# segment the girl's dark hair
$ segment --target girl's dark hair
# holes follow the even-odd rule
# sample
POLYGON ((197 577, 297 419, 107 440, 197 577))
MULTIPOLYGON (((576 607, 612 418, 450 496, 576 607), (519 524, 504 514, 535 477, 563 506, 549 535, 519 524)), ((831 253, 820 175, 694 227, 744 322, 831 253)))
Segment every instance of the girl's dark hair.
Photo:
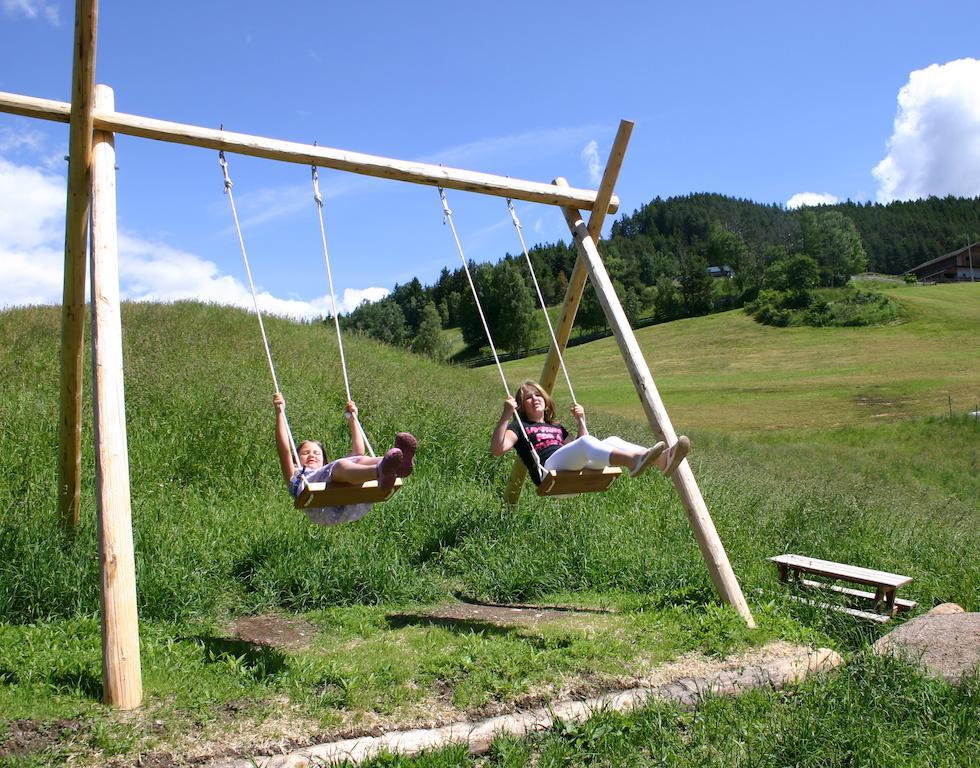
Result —
POLYGON ((523 406, 523 396, 526 389, 531 388, 535 390, 541 395, 545 402, 545 408, 544 419, 546 423, 553 424, 557 423, 554 403, 549 393, 540 384, 533 380, 525 380, 518 388, 515 394, 515 398, 518 404, 518 412, 522 418, 527 419, 523 406))
POLYGON ((313 444, 319 447, 323 456, 324 464, 328 464, 329 460, 327 453, 323 445, 320 441, 316 440, 307 439, 302 441, 298 444, 296 449, 298 454, 298 452, 306 443, 313 444))

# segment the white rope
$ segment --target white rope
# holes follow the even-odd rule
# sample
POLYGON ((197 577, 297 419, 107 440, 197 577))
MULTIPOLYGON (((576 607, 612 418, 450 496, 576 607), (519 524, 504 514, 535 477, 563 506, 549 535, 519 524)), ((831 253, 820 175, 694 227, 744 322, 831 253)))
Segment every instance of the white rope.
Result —
MULTIPOLYGON (((545 320, 553 346, 555 350, 570 393, 573 404, 577 402, 560 346, 557 340, 550 317, 547 310, 547 306, 543 297, 522 232, 522 227, 511 199, 507 198, 507 205, 520 241, 523 251, 545 320)), ((584 433, 588 434, 587 428, 583 418, 584 433)))
MULTIPOLYGON (((323 214, 323 203, 318 184, 318 175, 317 168, 314 164, 312 168, 312 180, 314 191, 314 198, 317 208, 324 259, 326 267, 334 323, 337 339, 346 393, 347 401, 352 401, 352 398, 341 331, 339 321, 338 311, 326 238, 323 214)), ((355 414, 349 414, 348 418, 352 418, 368 450, 370 456, 375 456, 374 450, 361 423, 355 414)))
MULTIPOLYGON (((228 172, 228 165, 225 159, 223 151, 219 151, 219 163, 222 169, 224 177, 224 188, 229 200, 237 233, 248 281, 259 326, 268 365, 276 393, 281 391, 275 370, 261 312, 258 304, 257 297, 235 204, 232 192, 233 185, 228 172)), ((300 460, 293 436, 286 417, 285 408, 283 406, 283 417, 286 427, 292 453, 296 466, 300 467, 300 460)))
MULTIPOLYGON (((495 363, 503 385, 506 397, 510 397, 511 393, 495 347, 481 303, 466 260, 460 240, 457 233, 444 189, 439 187, 439 192, 444 211, 444 222, 449 224, 462 262, 464 271, 472 293, 478 313, 488 340, 495 363)), ((540 459, 524 428, 524 424, 519 414, 515 414, 521 432, 529 446, 539 471, 540 476, 544 476, 544 470, 541 464, 540 459)))

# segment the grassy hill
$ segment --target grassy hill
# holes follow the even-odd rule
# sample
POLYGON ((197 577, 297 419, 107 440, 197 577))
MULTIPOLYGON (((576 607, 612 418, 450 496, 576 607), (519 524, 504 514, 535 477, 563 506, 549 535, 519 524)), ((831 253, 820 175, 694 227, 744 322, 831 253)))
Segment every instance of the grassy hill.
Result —
MULTIPOLYGON (((901 321, 888 326, 869 328, 777 328, 758 324, 739 310, 658 325, 638 330, 637 337, 676 429, 759 434, 773 429, 803 431, 949 413, 950 397, 956 414, 974 410, 980 401, 980 283, 892 288, 887 292, 900 306, 901 321)), ((644 418, 616 344, 611 338, 568 350, 567 362, 578 399, 589 407, 640 421, 644 418)), ((542 359, 529 358, 504 364, 510 378, 539 377, 542 359)), ((564 381, 560 380, 555 394, 567 400, 564 381)))
MULTIPOLYGON (((751 633, 717 599, 672 486, 657 476, 619 482, 609 494, 557 502, 527 495, 515 509, 500 504, 511 462, 492 459, 486 445, 504 393, 493 371, 450 368, 356 337, 346 344, 355 399, 375 448, 382 449, 397 429, 420 436, 418 470, 402 492, 357 524, 328 529, 311 525, 285 495, 275 458, 270 381, 253 316, 240 311, 196 304, 124 306, 127 406, 146 707, 135 719, 101 709, 98 586, 90 429, 84 431, 83 526, 75 539, 62 535, 55 520, 59 310, 50 307, 0 312, 0 745, 16 721, 78 723, 67 737, 50 737, 28 764, 95 763, 161 749, 190 755, 208 739, 268 745, 287 734, 358 732, 390 722, 422 722, 434 712, 464 714, 553 694, 583 676, 593 685, 621 679, 624 670, 694 652, 721 654, 779 639, 826 643, 856 653, 881 631, 785 601, 765 557, 792 550, 906 573, 916 578, 909 594, 925 606, 949 600, 980 610, 980 536, 977 524, 977 422, 963 418, 873 419, 853 403, 857 394, 878 387, 901 394, 953 392, 957 404, 976 395, 978 294, 973 286, 895 291, 906 312, 902 325, 868 330, 762 328, 735 313, 648 328, 639 335, 675 425, 696 435, 692 466, 761 629, 751 633), (406 608, 452 598, 555 602, 614 608, 618 612, 587 627, 498 633, 394 622, 406 608), (227 640, 227 623, 238 616, 272 611, 305 619, 317 636, 306 652, 252 652, 227 640)), ((335 455, 346 447, 342 384, 334 342, 324 328, 271 319, 266 326, 295 434, 321 437, 335 455)), ((573 376, 595 431, 650 441, 611 340, 571 350, 573 376)), ((948 743, 927 724, 913 727, 920 754, 948 743)), ((844 742, 867 740, 879 721, 855 717, 844 742)), ((959 713, 969 706, 941 689, 915 688, 959 713)), ((943 415, 945 398, 933 410, 929 393, 902 413, 943 415)), ((835 695, 859 697, 868 680, 857 673, 835 695)), ((537 376, 542 359, 507 365, 515 383, 523 365, 537 376)), ((756 704, 764 720, 781 705, 774 699, 756 704)), ((831 695, 818 686, 807 702, 831 695)))

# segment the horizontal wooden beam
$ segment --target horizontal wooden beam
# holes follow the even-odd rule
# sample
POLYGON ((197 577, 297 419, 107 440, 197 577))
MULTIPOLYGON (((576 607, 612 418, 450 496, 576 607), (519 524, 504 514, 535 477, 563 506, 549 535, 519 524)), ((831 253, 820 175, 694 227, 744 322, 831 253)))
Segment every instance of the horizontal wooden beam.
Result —
MULTIPOLYGON (((165 121, 117 112, 94 110, 94 127, 99 130, 300 164, 311 165, 376 177, 467 191, 538 203, 593 210, 597 199, 598 191, 565 187, 425 163, 401 160, 335 149, 165 121)), ((0 111, 30 117, 68 123, 71 106, 67 103, 0 92, 0 111)), ((619 199, 613 195, 608 202, 608 213, 615 213, 619 206, 619 199)))

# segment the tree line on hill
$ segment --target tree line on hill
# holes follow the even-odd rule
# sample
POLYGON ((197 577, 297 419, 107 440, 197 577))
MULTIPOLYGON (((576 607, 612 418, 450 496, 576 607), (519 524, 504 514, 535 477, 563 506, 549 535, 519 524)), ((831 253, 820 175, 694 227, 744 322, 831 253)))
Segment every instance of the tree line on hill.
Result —
MULTIPOLYGON (((645 319, 664 321, 738 307, 757 300, 761 290, 802 282, 816 286, 842 286, 859 271, 901 274, 910 267, 980 239, 980 198, 938 198, 886 204, 848 202, 793 210, 715 194, 703 193, 665 199, 658 198, 613 223, 610 236, 598 246, 628 319, 634 324, 645 319)), ((449 352, 443 328, 459 327, 468 349, 477 354, 488 342, 463 269, 443 269, 436 283, 424 287, 417 278, 398 286, 381 301, 363 304, 341 319, 345 328, 443 360, 449 352)), ((517 353, 527 350, 538 336, 540 305, 522 254, 507 254, 497 263, 468 265, 497 348, 517 353)), ((577 254, 573 244, 560 242, 533 246, 529 253, 546 306, 561 303, 577 254)), ((605 317, 590 285, 585 292, 576 320, 578 331, 587 333, 605 328, 605 317)))

